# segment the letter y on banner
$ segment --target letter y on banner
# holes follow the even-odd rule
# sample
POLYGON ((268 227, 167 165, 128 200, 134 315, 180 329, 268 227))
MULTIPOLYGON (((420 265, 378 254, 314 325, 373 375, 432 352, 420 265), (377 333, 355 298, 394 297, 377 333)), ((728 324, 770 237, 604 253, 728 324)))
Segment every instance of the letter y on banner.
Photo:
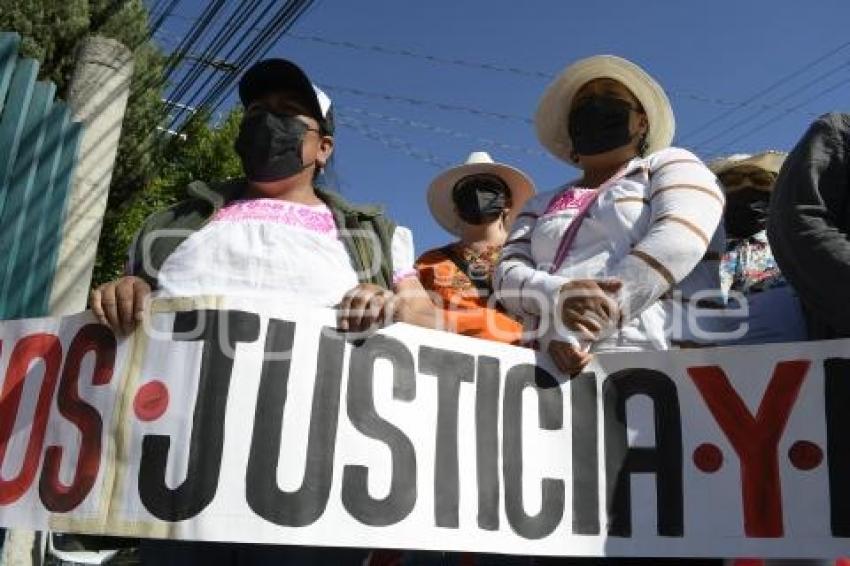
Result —
POLYGON ((752 537, 783 537, 782 502, 778 457, 778 444, 811 362, 801 360, 781 362, 777 365, 763 397, 756 415, 752 415, 719 366, 696 367, 688 368, 688 372, 717 422, 737 453, 741 463, 744 528, 746 535, 752 537))

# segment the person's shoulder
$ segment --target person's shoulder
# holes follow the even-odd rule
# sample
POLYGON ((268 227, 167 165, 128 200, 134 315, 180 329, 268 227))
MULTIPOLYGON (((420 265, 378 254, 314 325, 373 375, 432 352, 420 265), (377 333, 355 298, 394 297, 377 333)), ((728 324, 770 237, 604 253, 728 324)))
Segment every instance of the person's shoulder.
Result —
POLYGON ((560 186, 556 188, 538 193, 528 200, 523 208, 525 211, 541 213, 545 210, 548 205, 560 192, 564 190, 565 186, 560 186))
POLYGON ((826 136, 833 137, 837 139, 843 138, 846 142, 850 143, 850 114, 837 112, 830 112, 822 115, 813 122, 808 131, 805 137, 811 138, 817 136, 821 137, 826 136))
POLYGON ((692 152, 686 149, 677 147, 667 147, 651 154, 645 158, 651 172, 672 163, 690 164, 704 166, 703 161, 696 155, 692 152))
POLYGON ((203 219, 208 217, 234 197, 240 189, 240 180, 229 180, 216 183, 208 183, 204 181, 196 180, 187 185, 184 198, 166 207, 152 213, 145 219, 142 230, 147 231, 154 229, 165 229, 173 227, 182 227, 187 223, 194 224, 203 219))
POLYGON ((417 266, 426 267, 442 263, 448 260, 448 258, 445 253, 444 249, 441 247, 428 250, 421 254, 416 261, 417 266))
POLYGON ((850 128, 850 114, 838 112, 832 112, 820 115, 814 124, 821 124, 825 126, 838 129, 845 128, 850 128))
POLYGON ((371 204, 358 204, 352 203, 336 191, 320 189, 315 190, 320 199, 326 203, 329 208, 338 210, 347 215, 354 215, 379 218, 387 220, 391 220, 382 206, 371 204))

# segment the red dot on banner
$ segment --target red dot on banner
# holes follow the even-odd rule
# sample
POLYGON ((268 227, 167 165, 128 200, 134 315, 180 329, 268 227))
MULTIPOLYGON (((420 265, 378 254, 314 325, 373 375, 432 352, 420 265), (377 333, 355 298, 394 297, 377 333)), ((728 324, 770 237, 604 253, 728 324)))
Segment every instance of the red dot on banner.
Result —
POLYGON ((823 450, 816 444, 809 441, 796 441, 790 448, 788 454, 790 460, 793 466, 800 470, 811 470, 817 467, 823 461, 823 450))
POLYGON ((709 443, 703 443, 696 448, 693 454, 693 459, 694 463, 698 469, 706 473, 713 473, 717 471, 721 468, 723 461, 723 456, 722 452, 716 445, 709 443))
POLYGON ((142 421, 153 421, 161 417, 165 412, 168 406, 169 400, 169 393, 165 384, 161 381, 157 380, 153 380, 141 386, 134 397, 133 408, 137 418, 142 421))

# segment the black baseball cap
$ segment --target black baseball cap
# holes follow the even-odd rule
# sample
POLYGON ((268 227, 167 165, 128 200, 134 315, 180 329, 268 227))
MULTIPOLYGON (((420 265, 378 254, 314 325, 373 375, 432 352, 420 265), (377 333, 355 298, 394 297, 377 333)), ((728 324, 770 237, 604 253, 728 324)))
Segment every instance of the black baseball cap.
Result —
POLYGON ((293 91, 302 95, 310 108, 312 117, 319 121, 326 134, 333 134, 334 128, 333 113, 331 99, 320 89, 312 83, 305 72, 298 66, 289 60, 278 58, 261 60, 251 66, 244 74, 240 80, 238 89, 240 99, 244 107, 249 106, 256 99, 270 92, 284 89, 293 91))

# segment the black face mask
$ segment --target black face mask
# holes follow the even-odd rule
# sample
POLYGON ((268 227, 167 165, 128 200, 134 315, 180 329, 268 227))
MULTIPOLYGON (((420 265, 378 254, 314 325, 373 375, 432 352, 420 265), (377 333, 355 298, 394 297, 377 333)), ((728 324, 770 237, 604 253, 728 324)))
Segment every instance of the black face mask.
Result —
POLYGON ((478 225, 493 221, 500 216, 508 205, 509 190, 505 182, 495 175, 483 174, 465 177, 456 183, 452 191, 452 197, 457 209, 458 215, 466 224, 478 225))
POLYGON ((569 113, 569 136, 572 141, 574 150, 578 155, 597 155, 623 146, 629 143, 633 138, 629 130, 630 111, 634 109, 629 102, 617 98, 605 96, 594 96, 582 102, 569 113))
POLYGON ((753 235, 765 229, 769 205, 769 193, 752 187, 745 187, 735 191, 728 196, 724 218, 727 236, 734 238, 745 238, 753 235))
POLYGON ((305 135, 310 129, 305 123, 293 116, 277 114, 264 109, 245 116, 242 121, 239 134, 234 145, 235 150, 241 159, 244 173, 249 180, 259 182, 275 181, 296 175, 312 164, 305 165, 302 161, 302 148, 305 135))

